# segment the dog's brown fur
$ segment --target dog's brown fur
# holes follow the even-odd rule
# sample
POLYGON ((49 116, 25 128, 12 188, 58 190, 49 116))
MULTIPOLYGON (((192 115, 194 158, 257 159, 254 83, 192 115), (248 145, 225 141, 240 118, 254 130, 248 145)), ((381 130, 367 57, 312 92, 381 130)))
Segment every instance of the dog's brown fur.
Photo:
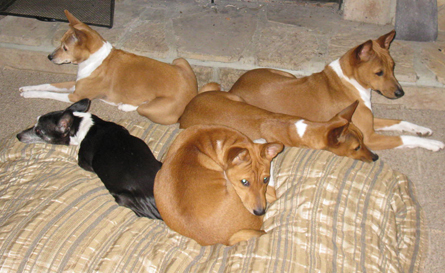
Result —
MULTIPOLYGON (((55 89, 75 91, 68 95, 69 102, 76 102, 84 98, 95 99, 101 99, 112 104, 121 105, 130 105, 136 107, 139 114, 148 118, 154 122, 164 124, 171 124, 176 123, 186 105, 197 93, 197 82, 195 74, 187 61, 181 58, 174 60, 172 64, 163 63, 150 58, 137 55, 113 48, 108 56, 90 75, 73 82, 51 84, 51 90, 43 90, 37 86, 29 86, 20 88, 24 97, 38 97, 38 95, 28 95, 32 92, 51 91, 55 89)), ((49 57, 54 63, 59 64, 69 63, 80 64, 89 59, 91 55, 99 50, 106 42, 96 31, 80 21, 67 11, 65 12, 70 24, 70 29, 66 32, 61 40, 61 44, 49 57)))
POLYGON ((199 125, 188 128, 180 133, 168 151, 161 169, 158 173, 155 180, 154 193, 157 207, 165 223, 172 229, 185 236, 192 238, 202 245, 224 244, 229 245, 265 234, 261 229, 262 217, 266 208, 266 196, 267 184, 270 174, 270 168, 271 160, 283 149, 283 145, 279 143, 255 144, 240 132, 227 127, 199 125), (242 185, 243 180, 248 181, 249 185, 242 185))
POLYGON ((243 133, 253 140, 262 138, 269 142, 280 142, 287 146, 302 147, 327 150, 341 156, 345 156, 369 162, 377 160, 378 156, 371 152, 363 143, 363 135, 355 125, 350 122, 358 102, 352 104, 326 122, 314 122, 293 116, 275 113, 247 104, 240 97, 230 93, 218 91, 203 92, 209 89, 218 87, 212 83, 203 87, 199 94, 189 103, 179 121, 181 128, 187 128, 196 124, 221 125, 231 127, 243 133), (307 126, 301 136, 297 128, 297 122, 303 123, 302 126, 307 126))
POLYGON ((316 121, 326 121, 356 100, 360 102, 351 121, 363 132, 365 145, 374 150, 388 149, 398 147, 421 147, 436 151, 443 148, 443 143, 433 140, 410 136, 391 136, 379 134, 375 131, 384 130, 408 131, 422 135, 429 135, 433 132, 427 128, 398 120, 375 118, 371 109, 370 92, 374 89, 389 99, 400 98, 404 93, 393 72, 394 62, 389 53, 389 47, 395 35, 395 31, 391 31, 376 40, 370 40, 351 49, 336 62, 327 65, 323 71, 303 78, 297 78, 289 73, 271 69, 258 69, 247 72, 238 79, 229 92, 238 95, 248 103, 265 109, 274 112, 298 116, 316 121), (363 89, 362 96, 350 81, 356 81, 363 89), (340 77, 332 64, 338 64, 345 77, 340 77))

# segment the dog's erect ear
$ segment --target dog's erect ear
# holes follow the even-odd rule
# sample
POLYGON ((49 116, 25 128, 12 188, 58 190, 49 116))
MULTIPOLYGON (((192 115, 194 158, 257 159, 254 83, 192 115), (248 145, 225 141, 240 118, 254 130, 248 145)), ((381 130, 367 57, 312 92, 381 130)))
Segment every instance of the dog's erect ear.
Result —
POLYGON ((348 122, 344 120, 344 122, 342 126, 340 121, 337 125, 339 126, 335 126, 328 131, 327 139, 328 139, 329 146, 333 146, 337 145, 345 140, 344 137, 344 133, 348 128, 349 124, 348 122))
POLYGON ((75 103, 68 107, 65 111, 80 112, 87 112, 90 106, 91 102, 92 101, 87 98, 85 98, 75 103))
POLYGON ((73 123, 74 117, 73 113, 74 112, 65 110, 59 120, 57 124, 57 131, 63 134, 68 134, 73 123))
POLYGON ((227 163, 231 164, 232 165, 238 165, 242 163, 250 160, 250 155, 247 149, 239 147, 232 147, 234 148, 230 148, 227 155, 227 163))
POLYGON ((64 12, 69 22, 69 24, 73 26, 77 24, 83 24, 83 23, 71 14, 68 10, 64 10, 64 12))
POLYGON ((360 61, 368 61, 374 53, 372 46, 372 40, 369 40, 364 43, 358 46, 355 50, 355 55, 357 60, 360 61))
POLYGON ((271 160, 279 153, 284 149, 284 145, 280 143, 276 142, 272 143, 269 143, 263 144, 263 147, 261 155, 265 157, 266 159, 271 160))
POLYGON ((76 41, 77 44, 80 45, 85 41, 87 36, 83 31, 78 29, 74 27, 71 27, 73 31, 74 32, 73 37, 76 41))
POLYGON ((359 101, 357 100, 349 106, 347 107, 337 114, 337 116, 338 116, 345 119, 351 123, 352 117, 359 103, 359 101))
POLYGON ((385 49, 389 49, 390 45, 394 38, 396 33, 395 30, 392 30, 392 31, 378 38, 376 41, 381 47, 385 49))

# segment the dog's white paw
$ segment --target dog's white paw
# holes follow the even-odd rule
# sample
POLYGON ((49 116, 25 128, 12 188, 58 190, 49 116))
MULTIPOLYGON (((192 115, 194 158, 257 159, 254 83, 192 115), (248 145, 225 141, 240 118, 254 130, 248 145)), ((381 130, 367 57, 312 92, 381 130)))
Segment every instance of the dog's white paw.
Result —
POLYGON ((31 91, 33 90, 33 86, 22 86, 24 87, 20 87, 19 90, 21 92, 31 91))
POLYGON ((38 92, 34 91, 23 91, 20 93, 20 97, 21 96, 25 98, 38 98, 38 92))
POLYGON ((412 136, 401 136, 401 137, 403 144, 396 148, 414 148, 418 147, 430 150, 435 152, 444 149, 445 145, 443 142, 436 140, 428 139, 412 136))
POLYGON ((138 107, 138 106, 131 105, 127 104, 120 103, 119 105, 118 103, 118 109, 125 112, 135 111, 138 107))

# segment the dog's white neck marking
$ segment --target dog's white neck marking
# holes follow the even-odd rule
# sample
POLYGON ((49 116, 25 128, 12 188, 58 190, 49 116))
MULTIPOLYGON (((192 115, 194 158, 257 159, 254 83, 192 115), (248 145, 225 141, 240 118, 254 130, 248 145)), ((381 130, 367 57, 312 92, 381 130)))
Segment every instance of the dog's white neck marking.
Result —
POLYGON ((70 137, 70 145, 79 145, 83 140, 90 129, 94 124, 92 117, 93 116, 89 113, 78 112, 74 112, 73 115, 82 118, 79 128, 75 136, 70 137))
POLYGON ((329 64, 329 65, 336 73, 339 77, 341 79, 343 79, 349 83, 359 92, 360 96, 364 102, 364 103, 372 112, 371 103, 371 89, 367 89, 365 88, 361 85, 354 79, 349 78, 345 75, 344 74, 340 64, 339 59, 337 59, 329 64))
POLYGON ((105 59, 110 53, 113 47, 112 46, 109 42, 104 42, 104 45, 96 52, 90 55, 90 57, 86 60, 80 63, 79 64, 77 76, 77 81, 81 79, 85 78, 91 75, 92 72, 100 66, 105 59))
POLYGON ((298 134, 300 138, 303 138, 304 135, 308 125, 306 124, 304 119, 300 119, 302 120, 297 121, 295 124, 297 131, 298 134))

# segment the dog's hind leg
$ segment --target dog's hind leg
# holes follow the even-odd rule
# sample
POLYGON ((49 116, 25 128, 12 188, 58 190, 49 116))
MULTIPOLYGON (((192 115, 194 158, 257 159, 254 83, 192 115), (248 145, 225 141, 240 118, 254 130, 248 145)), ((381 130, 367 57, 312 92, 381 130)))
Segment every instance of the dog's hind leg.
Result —
POLYGON ((414 133, 420 136, 429 136, 433 133, 431 129, 411 123, 406 121, 387 119, 380 119, 374 118, 374 127, 376 131, 392 131, 407 132, 414 133))
POLYGON ((228 241, 228 245, 231 246, 237 243, 242 241, 246 241, 252 238, 257 238, 267 233, 261 230, 257 230, 245 229, 246 230, 241 230, 235 233, 230 237, 228 241))
POLYGON ((176 123, 182 114, 184 110, 185 106, 178 105, 173 98, 158 97, 151 101, 147 103, 141 105, 137 108, 137 112, 141 115, 146 117, 152 121, 159 124, 168 125, 176 123))

